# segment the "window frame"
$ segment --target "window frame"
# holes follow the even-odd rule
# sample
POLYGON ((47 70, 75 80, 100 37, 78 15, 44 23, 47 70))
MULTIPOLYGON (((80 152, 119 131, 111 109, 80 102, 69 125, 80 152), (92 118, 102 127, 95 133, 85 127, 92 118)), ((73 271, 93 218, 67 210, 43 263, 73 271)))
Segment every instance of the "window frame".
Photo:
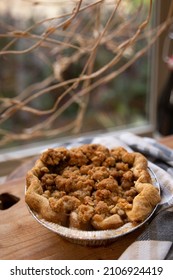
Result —
MULTIPOLYGON (((153 136, 157 137, 161 137, 157 131, 157 106, 160 95, 169 75, 169 70, 166 64, 163 59, 163 50, 165 39, 168 35, 168 32, 169 28, 167 28, 161 35, 151 50, 152 51, 151 72, 150 99, 151 97, 150 108, 150 118, 153 125, 154 130, 153 131, 153 136)), ((157 0, 154 5, 155 13, 155 15, 153 25, 156 26, 165 21, 166 18, 169 11, 169 8, 171 4, 171 0, 167 0, 163 1, 161 0, 157 0)))

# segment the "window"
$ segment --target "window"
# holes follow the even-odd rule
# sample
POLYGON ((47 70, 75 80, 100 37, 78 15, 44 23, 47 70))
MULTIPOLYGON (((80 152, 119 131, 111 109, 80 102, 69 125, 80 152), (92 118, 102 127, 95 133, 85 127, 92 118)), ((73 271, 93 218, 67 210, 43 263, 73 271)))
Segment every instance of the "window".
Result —
MULTIPOLYGON (((48 1, 31 1, 13 0, 0 2, 1 23, 0 28, 0 104, 0 140, 1 150, 16 147, 21 149, 23 145, 37 144, 41 141, 53 141, 59 137, 70 137, 91 132, 120 131, 124 129, 131 129, 138 133, 142 132, 147 133, 154 131, 156 107, 156 98, 150 90, 153 79, 153 67, 150 62, 156 61, 156 46, 153 53, 150 47, 157 39, 157 30, 152 27, 153 18, 157 16, 156 26, 159 22, 162 1, 155 1, 150 15, 150 1, 130 0, 82 1, 55 1, 50 4, 48 1)), ((164 3, 165 18, 167 14, 165 7, 169 7, 170 1, 164 3)), ((154 88, 154 92, 157 92, 156 83, 154 88)))

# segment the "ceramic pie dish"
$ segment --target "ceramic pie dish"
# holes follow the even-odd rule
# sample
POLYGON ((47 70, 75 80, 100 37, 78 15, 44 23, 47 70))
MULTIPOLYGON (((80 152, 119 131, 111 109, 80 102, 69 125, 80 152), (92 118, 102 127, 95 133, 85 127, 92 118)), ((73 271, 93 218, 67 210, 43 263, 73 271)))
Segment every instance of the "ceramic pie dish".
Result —
POLYGON ((138 153, 128 153, 124 148, 110 150, 103 146, 94 144, 93 147, 86 145, 70 150, 71 155, 65 158, 64 155, 67 154, 67 149, 63 150, 63 157, 61 149, 57 148, 56 153, 50 156, 50 151, 46 151, 37 162, 35 166, 27 173, 27 182, 25 190, 25 197, 28 209, 32 216, 42 225, 53 232, 70 241, 79 244, 93 246, 104 245, 113 241, 127 234, 136 230, 143 225, 148 222, 156 209, 160 199, 160 192, 159 183, 153 171, 148 167, 148 163, 144 156, 138 153), (81 203, 81 191, 86 181, 79 182, 78 178, 83 180, 84 176, 88 180, 87 185, 94 182, 93 190, 90 185, 90 198, 88 194, 88 188, 84 188, 85 193, 82 197, 81 203), (68 213, 63 203, 71 194, 72 203, 68 207, 68 213), (131 198, 132 201, 128 200, 127 193, 134 193, 134 189, 138 189, 131 198), (57 159, 57 149, 61 154, 61 160, 57 159), (73 179, 70 185, 68 184, 70 175, 73 179), (103 151, 104 157, 98 152, 98 151, 103 151), (131 175, 129 176, 133 169, 133 181, 131 175), (64 178, 68 179, 63 186, 64 178), (117 185, 112 181, 113 177, 117 183, 117 185), (49 184, 45 191, 45 183, 49 184), (81 156, 81 151, 84 153, 85 157, 81 156), (103 162, 98 168, 98 162, 103 162), (82 221, 79 219, 83 213, 82 221), (105 157, 106 150, 109 154, 105 157), (57 193, 62 195, 57 198, 57 193), (90 155, 86 149, 90 149, 90 155), (71 184, 75 186, 71 190, 71 184), (64 223, 63 214, 66 218, 64 223), (49 176, 51 170, 53 175, 49 176), (56 165, 56 175, 54 169, 56 165), (106 174, 106 170, 111 173, 106 174), (114 172, 118 170, 118 175, 114 172), (77 191, 75 184, 78 185, 77 191), (73 173, 77 174, 75 178, 73 173), (79 204, 75 202, 80 200, 79 204), (83 172, 79 174, 79 170, 83 172), (115 205, 111 204, 115 201, 115 205), (61 217, 59 221, 57 217, 61 217))

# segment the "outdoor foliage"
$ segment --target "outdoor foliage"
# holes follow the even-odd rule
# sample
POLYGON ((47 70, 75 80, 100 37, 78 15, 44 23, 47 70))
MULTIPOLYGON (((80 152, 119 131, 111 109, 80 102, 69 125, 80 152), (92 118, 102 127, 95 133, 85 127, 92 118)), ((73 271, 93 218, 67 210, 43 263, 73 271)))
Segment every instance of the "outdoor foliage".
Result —
POLYGON ((40 1, 29 1, 26 6, 30 14, 22 18, 21 14, 17 17, 7 9, 1 16, 0 31, 0 146, 11 145, 55 137, 99 130, 115 129, 120 126, 129 125, 140 125, 148 121, 148 82, 150 74, 148 64, 149 50, 163 31, 168 27, 171 22, 170 14, 162 25, 152 28, 151 22, 154 4, 150 1, 95 0, 91 1, 83 0, 74 1, 56 1, 52 2, 40 1), (48 3, 53 9, 53 16, 41 14, 42 9, 48 7, 48 3))

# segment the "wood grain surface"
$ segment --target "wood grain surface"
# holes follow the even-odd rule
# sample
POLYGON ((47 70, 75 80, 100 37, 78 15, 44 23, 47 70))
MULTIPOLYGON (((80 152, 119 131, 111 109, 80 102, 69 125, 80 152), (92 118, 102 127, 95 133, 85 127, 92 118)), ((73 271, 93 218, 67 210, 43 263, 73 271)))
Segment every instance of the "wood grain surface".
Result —
POLYGON ((4 259, 8 260, 13 259, 49 259, 68 260, 83 259, 87 260, 94 259, 117 259, 126 248, 129 245, 134 241, 142 230, 141 228, 134 233, 128 234, 127 236, 117 240, 111 244, 105 246, 93 247, 83 246, 69 242, 56 234, 50 231, 38 223, 29 213, 24 200, 24 193, 25 179, 21 178, 16 180, 12 180, 0 186, 1 193, 9 193, 20 198, 19 202, 18 202, 11 207, 5 210, 0 210, 0 259, 4 259))

